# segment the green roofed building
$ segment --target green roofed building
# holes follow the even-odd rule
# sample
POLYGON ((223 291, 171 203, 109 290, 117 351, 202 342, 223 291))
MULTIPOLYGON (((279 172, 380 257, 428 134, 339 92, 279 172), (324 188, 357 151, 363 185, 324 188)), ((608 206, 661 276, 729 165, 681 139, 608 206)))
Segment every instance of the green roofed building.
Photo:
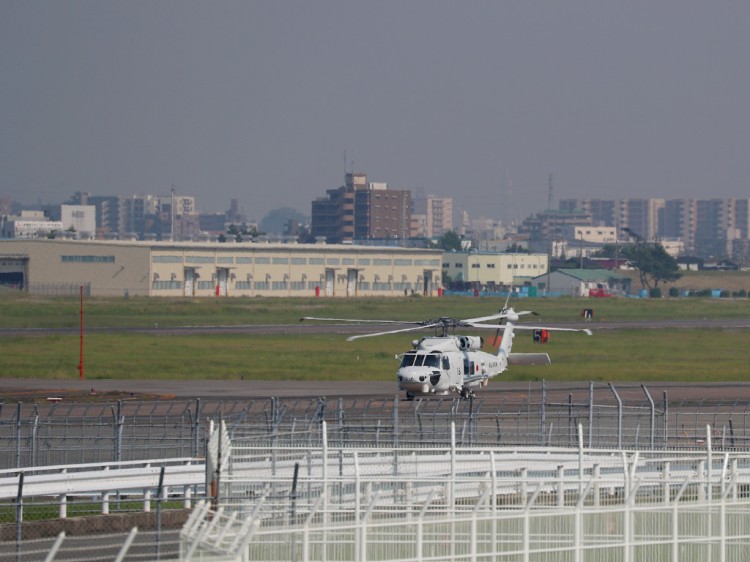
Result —
POLYGON ((605 269, 558 269, 547 274, 536 277, 531 280, 531 285, 537 288, 537 292, 541 296, 546 294, 557 295, 566 295, 576 297, 605 296, 629 293, 631 279, 626 276, 619 275, 615 272, 605 269))

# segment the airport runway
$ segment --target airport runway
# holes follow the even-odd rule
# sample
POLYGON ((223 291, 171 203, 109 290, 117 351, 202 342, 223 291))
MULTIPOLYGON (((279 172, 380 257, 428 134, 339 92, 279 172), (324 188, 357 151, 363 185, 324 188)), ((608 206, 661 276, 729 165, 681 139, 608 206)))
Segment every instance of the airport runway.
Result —
MULTIPOLYGON (((325 397, 330 400, 338 397, 381 398, 405 397, 398 389, 394 373, 394 381, 345 382, 329 381, 296 381, 190 380, 184 381, 150 380, 64 380, 0 378, 0 392, 11 403, 14 395, 20 399, 32 396, 37 398, 56 397, 80 401, 93 393, 94 395, 121 393, 123 398, 146 399, 191 399, 196 398, 234 400, 277 397, 325 397)), ((691 402, 696 404, 702 401, 713 403, 722 402, 750 403, 750 383, 683 383, 643 382, 654 401, 661 402, 666 391, 670 403, 691 402)), ((540 381, 528 382, 504 381, 499 377, 491 381, 486 389, 477 392, 477 396, 509 399, 540 391, 540 381)), ((571 394, 577 402, 588 399, 589 383, 583 381, 571 383, 547 382, 548 400, 565 401, 571 394)), ((637 395, 641 399, 645 399, 642 384, 618 383, 615 387, 622 397, 637 395)), ((598 392, 607 385, 606 381, 596 381, 598 392)))
MULTIPOLYGON (((236 399, 270 397, 393 397, 399 394, 394 374, 394 382, 283 381, 203 380, 172 381, 166 380, 78 380, 20 379, 0 378, 0 392, 7 400, 17 393, 19 397, 32 395, 80 395, 105 393, 121 393, 126 397, 131 395, 164 398, 197 398, 236 399)), ((382 324, 326 324, 301 322, 289 325, 195 326, 176 327, 160 326, 133 328, 89 328, 87 332, 123 331, 162 334, 227 333, 256 334, 291 334, 324 333, 346 335, 382 331, 382 324)), ((700 384, 644 382, 655 400, 667 391, 670 401, 750 401, 750 371, 747 383, 722 383, 700 384)), ((599 330, 638 329, 687 329, 696 328, 729 329, 750 329, 750 319, 704 319, 700 320, 661 320, 646 322, 599 322, 549 323, 550 326, 599 330)), ((529 383, 504 381, 499 376, 481 393, 499 393, 511 395, 528 392, 529 383)), ((0 328, 0 335, 29 336, 71 332, 77 332, 77 328, 45 329, 26 329, 0 328)), ((588 393, 589 382, 572 383, 548 383, 549 392, 562 395, 588 393)), ((618 388, 634 388, 634 392, 643 393, 640 384, 619 384, 618 388)), ((607 384, 599 380, 596 385, 607 384)))

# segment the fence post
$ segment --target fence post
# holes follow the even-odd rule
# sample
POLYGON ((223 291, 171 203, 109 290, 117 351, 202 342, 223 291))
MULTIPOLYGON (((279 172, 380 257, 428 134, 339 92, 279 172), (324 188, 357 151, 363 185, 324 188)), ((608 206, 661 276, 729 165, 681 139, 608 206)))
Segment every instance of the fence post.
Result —
MULTIPOLYGON (((540 414, 541 418, 540 423, 540 445, 544 446, 546 426, 546 380, 542 379, 542 396, 540 414)), ((529 398, 530 401, 530 395, 529 398)))
MULTIPOLYGON (((654 448, 655 434, 655 405, 653 400, 646 386, 642 384, 641 386, 650 404, 650 449, 653 450, 654 448)), ((638 446, 637 442, 635 446, 638 446)))
POLYGON ((21 462, 21 410, 22 406, 20 402, 17 404, 16 423, 16 468, 20 468, 22 463, 21 462))
POLYGON ((199 446, 200 440, 200 421, 201 399, 197 397, 196 402, 196 409, 194 421, 193 432, 194 444, 192 457, 196 457, 200 456, 199 446))
POLYGON ((65 532, 63 531, 58 534, 58 535, 44 562, 52 562, 54 559, 62 543, 65 538, 65 532))
POLYGON ((362 515, 360 522, 360 535, 355 555, 358 562, 363 562, 367 560, 367 521, 371 513, 375 506, 378 499, 379 492, 376 491, 373 496, 367 509, 362 515))
POLYGON ((709 503, 711 502, 713 493, 713 486, 711 478, 712 476, 712 466, 713 462, 712 447, 711 425, 706 425, 706 436, 707 458, 706 483, 707 499, 709 503))
POLYGON ((39 416, 38 413, 38 408, 36 405, 34 406, 35 414, 34 419, 32 427, 31 440, 31 466, 37 466, 37 436, 39 416))
POLYGON ((668 404, 667 391, 664 391, 663 394, 664 421, 664 447, 668 446, 668 438, 669 424, 668 417, 669 411, 668 404))
POLYGON ((575 422, 573 418, 573 402, 572 393, 568 393, 568 447, 572 447, 575 429, 575 422))
POLYGON ((60 505, 59 510, 59 519, 67 519, 67 495, 64 493, 59 496, 60 505))
POLYGON ((622 450, 622 407, 623 409, 622 401, 617 392, 613 384, 609 382, 609 386, 616 399, 618 403, 618 417, 617 434, 618 441, 617 448, 622 450))
POLYGON ((138 527, 133 527, 115 560, 115 562, 122 562, 126 555, 138 532, 138 527))
POLYGON ((397 449, 399 442, 399 407, 400 403, 398 394, 394 397, 393 406, 393 447, 397 449))
POLYGON ((588 447, 591 448, 592 446, 593 424, 594 397, 594 385, 593 381, 589 381, 589 424, 588 447))
POLYGON ((23 517, 23 496, 24 474, 22 471, 19 475, 18 489, 16 501, 16 552, 18 561, 20 562, 21 558, 22 529, 23 517))
POLYGON ((117 405, 117 412, 113 412, 114 418, 114 460, 116 462, 122 462, 122 434, 124 422, 124 418, 122 415, 122 400, 118 400, 117 405))

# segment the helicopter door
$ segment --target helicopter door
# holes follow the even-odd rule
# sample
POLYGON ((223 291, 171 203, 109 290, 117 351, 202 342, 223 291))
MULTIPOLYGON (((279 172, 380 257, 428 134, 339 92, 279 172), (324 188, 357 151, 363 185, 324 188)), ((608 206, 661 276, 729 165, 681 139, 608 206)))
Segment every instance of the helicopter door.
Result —
POLYGON ((334 269, 333 269, 327 268, 325 274, 325 296, 331 297, 334 296, 335 271, 334 269))
POLYGON ((196 273, 194 268, 184 268, 184 296, 192 297, 195 293, 195 281, 196 273))
POLYGON ((347 297, 356 296, 358 291, 357 283, 358 277, 358 269, 347 269, 347 297))

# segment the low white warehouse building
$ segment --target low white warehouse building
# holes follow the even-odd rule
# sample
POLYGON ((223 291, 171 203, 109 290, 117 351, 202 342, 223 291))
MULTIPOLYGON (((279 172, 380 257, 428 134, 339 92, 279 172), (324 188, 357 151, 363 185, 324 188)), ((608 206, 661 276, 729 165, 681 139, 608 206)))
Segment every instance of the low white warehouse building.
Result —
POLYGON ((442 250, 314 244, 203 243, 45 240, 34 240, 0 240, 0 284, 17 286, 34 293, 74 293, 83 285, 91 295, 106 296, 139 295, 172 297, 189 296, 319 296, 338 297, 361 296, 396 296, 415 293, 429 296, 437 295, 441 277, 442 250))

